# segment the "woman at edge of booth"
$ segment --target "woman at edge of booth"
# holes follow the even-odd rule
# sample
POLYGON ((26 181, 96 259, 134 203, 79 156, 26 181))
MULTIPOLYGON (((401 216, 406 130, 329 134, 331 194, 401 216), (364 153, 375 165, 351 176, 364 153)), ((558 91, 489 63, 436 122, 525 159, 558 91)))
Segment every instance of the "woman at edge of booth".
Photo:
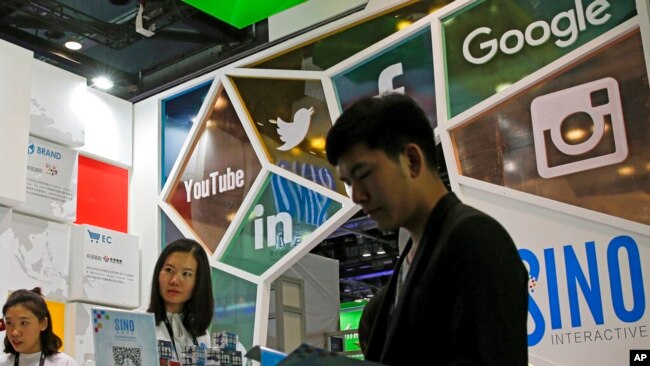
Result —
POLYGON ((211 344, 208 328, 212 319, 214 304, 209 264, 206 252, 200 244, 191 239, 182 238, 169 243, 160 254, 155 266, 153 273, 150 303, 147 311, 154 314, 156 325, 156 336, 158 340, 172 341, 172 353, 175 359, 180 362, 182 353, 187 345, 203 345, 208 348, 211 344))
POLYGON ((0 366, 78 366, 77 362, 70 356, 57 350, 62 346, 62 341, 53 331, 52 319, 49 310, 39 287, 29 290, 23 289, 12 292, 2 309, 3 315, 2 323, 7 328, 4 343, 4 350, 5 354, 0 356, 0 366))

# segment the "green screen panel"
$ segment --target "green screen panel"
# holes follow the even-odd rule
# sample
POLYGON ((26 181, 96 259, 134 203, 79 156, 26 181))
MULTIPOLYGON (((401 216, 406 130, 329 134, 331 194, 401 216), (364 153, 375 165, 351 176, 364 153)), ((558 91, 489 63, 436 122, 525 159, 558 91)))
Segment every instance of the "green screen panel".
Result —
POLYGON ((636 15, 635 0, 598 1, 562 0, 544 2, 544 6, 539 6, 539 0, 481 0, 443 19, 443 36, 448 98, 448 116, 453 117, 486 99, 505 87, 518 81, 573 50, 603 34, 636 15))
POLYGON ((235 86, 254 127, 272 163, 327 188, 345 195, 345 189, 336 172, 326 159, 325 148, 326 135, 332 125, 320 80, 297 80, 232 77, 232 81, 235 86))
POLYGON ((572 65, 489 110, 479 117, 451 131, 461 175, 647 225, 650 225, 650 200, 647 193, 649 179, 650 151, 647 107, 650 103, 644 54, 640 33, 636 32, 614 42, 604 50, 572 65), (561 140, 577 148, 587 147, 583 153, 569 154, 562 152, 561 140), (574 106, 574 113, 564 117, 567 103, 574 106), (604 126, 600 133, 593 131, 598 124, 604 126), (545 177, 539 172, 550 172, 553 176, 545 177), (557 132, 560 139, 552 137, 553 131, 557 132), (590 141, 598 142, 590 149, 590 141), (531 108, 535 103, 541 108, 531 108))
POLYGON ((215 304, 213 320, 210 327, 210 333, 225 331, 233 332, 237 334, 242 345, 248 350, 253 346, 254 325, 256 312, 257 286, 253 283, 237 277, 215 268, 212 268, 212 273, 213 295, 215 300, 215 304))
POLYGON ((332 77, 339 104, 341 110, 345 110, 354 102, 363 97, 376 95, 387 92, 396 92, 408 95, 415 99, 424 110, 433 127, 437 127, 433 66, 433 57, 431 31, 430 27, 426 27, 408 36, 359 61, 354 65, 332 77))
POLYGON ((276 174, 269 174, 260 192, 248 210, 244 220, 225 252, 220 261, 259 276, 295 248, 309 241, 309 235, 320 226, 324 225, 331 216, 342 208, 341 204, 322 195, 276 174))
POLYGON ((195 7, 200 10, 240 29, 247 26, 267 18, 272 15, 290 8, 298 4, 305 2, 307 0, 275 0, 271 1, 265 0, 230 0, 226 1, 204 0, 182 0, 188 4, 195 7))
POLYGON ((358 329, 361 316, 363 309, 368 301, 366 300, 361 302, 353 302, 341 303, 340 308, 340 317, 339 315, 340 329, 343 330, 351 330, 358 329))
MULTIPOLYGON (((364 301, 360 302, 354 302, 342 303, 340 307, 341 308, 339 318, 341 330, 351 330, 358 329, 360 320, 363 310, 368 301, 364 301)), ((344 351, 356 351, 360 350, 358 335, 358 332, 353 334, 346 334, 344 338, 344 351)))

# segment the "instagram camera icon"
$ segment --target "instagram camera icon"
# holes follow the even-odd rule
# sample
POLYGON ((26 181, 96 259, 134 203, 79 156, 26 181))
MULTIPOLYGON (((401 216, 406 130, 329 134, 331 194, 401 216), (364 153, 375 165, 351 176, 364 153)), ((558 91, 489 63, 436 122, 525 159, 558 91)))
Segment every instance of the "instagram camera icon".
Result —
POLYGON ((615 79, 608 77, 535 98, 531 105, 532 126, 538 173, 542 178, 550 178, 578 172, 618 163, 626 159, 628 153, 622 107, 618 83, 615 79), (589 138, 582 142, 575 144, 568 144, 563 136, 561 131, 562 123, 570 117, 579 113, 588 114, 593 124, 593 129, 589 138), (594 150, 598 147, 606 133, 611 129, 612 150, 599 155, 594 150), (569 158, 550 164, 547 142, 549 137, 554 149, 569 158), (605 101, 598 99, 593 96, 606 94, 605 101))

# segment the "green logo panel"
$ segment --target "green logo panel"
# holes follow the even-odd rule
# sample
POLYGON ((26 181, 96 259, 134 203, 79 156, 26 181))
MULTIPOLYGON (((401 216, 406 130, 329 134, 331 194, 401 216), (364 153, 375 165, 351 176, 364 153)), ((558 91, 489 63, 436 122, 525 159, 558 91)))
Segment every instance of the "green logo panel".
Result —
POLYGON ((493 95, 503 88, 514 83, 582 45, 605 33, 636 15, 635 0, 566 0, 544 1, 542 6, 538 0, 484 0, 473 3, 442 20, 447 88, 448 112, 449 117, 455 116, 493 95))
POLYGON ((256 275, 261 275, 278 261, 300 245, 305 245, 310 239, 310 235, 319 227, 325 224, 330 217, 342 208, 341 204, 279 175, 270 173, 268 177, 256 198, 247 212, 246 217, 226 250, 220 261, 256 275))
POLYGON ((434 128, 436 127, 436 114, 431 31, 430 27, 425 27, 417 32, 388 46, 364 60, 332 77, 341 110, 345 110, 354 102, 362 97, 378 95, 382 93, 391 92, 406 94, 415 99, 425 111, 434 128))
POLYGON ((201 124, 201 129, 190 147, 191 153, 182 164, 181 173, 174 182, 167 201, 176 211, 209 251, 214 252, 261 169, 261 165, 225 90, 220 89, 211 110, 201 124))
POLYGON ((232 81, 235 86, 252 123, 272 163, 327 188, 345 195, 344 185, 338 179, 333 167, 327 162, 325 150, 325 141, 327 133, 332 125, 320 80, 293 80, 233 77, 232 81))
POLYGON ((451 136, 455 143, 459 171, 463 175, 516 190, 644 224, 650 226, 650 199, 647 193, 650 162, 650 133, 647 110, 650 100, 641 34, 637 31, 614 42, 604 51, 570 66, 550 78, 532 86, 517 96, 487 111, 479 117, 451 131, 451 136), (625 55, 625 62, 620 62, 621 55, 625 55))

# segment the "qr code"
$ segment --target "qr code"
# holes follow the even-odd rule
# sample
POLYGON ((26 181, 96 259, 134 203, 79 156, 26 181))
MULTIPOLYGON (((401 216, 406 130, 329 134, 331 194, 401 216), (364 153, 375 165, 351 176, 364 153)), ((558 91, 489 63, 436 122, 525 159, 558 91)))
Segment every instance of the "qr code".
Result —
POLYGON ((136 347, 113 346, 112 348, 113 362, 114 360, 113 366, 142 366, 142 356, 141 349, 136 347))

